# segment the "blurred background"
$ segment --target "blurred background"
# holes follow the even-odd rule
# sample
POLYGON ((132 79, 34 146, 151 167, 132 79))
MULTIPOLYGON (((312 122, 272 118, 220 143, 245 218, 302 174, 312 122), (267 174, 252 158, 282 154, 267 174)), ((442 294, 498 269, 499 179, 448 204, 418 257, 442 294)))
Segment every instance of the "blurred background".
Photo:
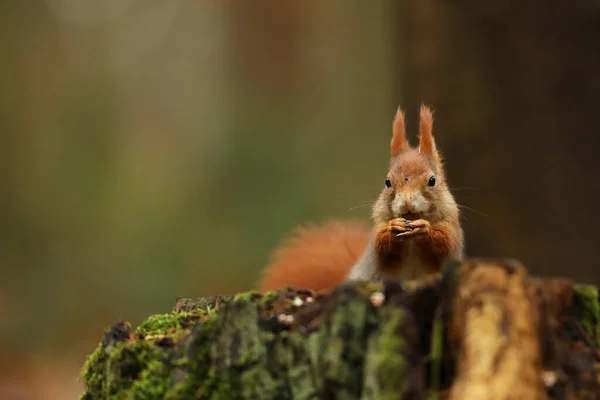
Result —
POLYGON ((302 2, 298 1, 222 2, 135 0, 32 0, 0 3, 0 267, 0 399, 75 399, 82 390, 76 378, 86 355, 93 351, 105 328, 121 318, 136 324, 149 314, 170 311, 176 298, 232 293, 253 288, 270 252, 296 224, 330 218, 368 218, 387 171, 392 119, 398 104, 407 110, 409 136, 416 143, 418 107, 423 101, 435 108, 435 136, 447 159, 449 179, 462 210, 469 255, 517 257, 537 275, 567 275, 583 282, 600 284, 600 269, 597 263, 600 190, 597 117, 600 113, 600 2, 584 0, 575 3, 497 2, 418 0, 367 2, 302 2))

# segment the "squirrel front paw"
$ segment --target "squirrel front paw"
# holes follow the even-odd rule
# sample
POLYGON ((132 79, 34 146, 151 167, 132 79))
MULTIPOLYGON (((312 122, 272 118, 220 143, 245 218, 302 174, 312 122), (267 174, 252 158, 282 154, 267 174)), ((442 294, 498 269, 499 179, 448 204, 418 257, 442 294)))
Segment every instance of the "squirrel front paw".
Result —
POLYGON ((388 226, 388 230, 391 234, 391 235, 396 237, 407 232, 412 231, 413 228, 409 226, 410 221, 403 218, 396 218, 391 220, 390 219, 388 226))
POLYGON ((403 238, 429 234, 431 227, 430 223, 426 220, 422 219, 418 219, 412 221, 404 220, 404 225, 407 229, 403 231, 396 231, 396 237, 401 237, 403 238))

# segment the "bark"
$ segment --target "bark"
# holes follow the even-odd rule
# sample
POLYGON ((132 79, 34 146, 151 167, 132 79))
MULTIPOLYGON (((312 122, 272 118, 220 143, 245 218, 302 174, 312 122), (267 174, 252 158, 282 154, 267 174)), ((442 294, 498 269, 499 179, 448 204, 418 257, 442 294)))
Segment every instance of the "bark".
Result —
POLYGON ((459 399, 599 399, 598 364, 600 306, 597 287, 574 284, 570 279, 530 278, 525 268, 515 260, 474 260, 448 265, 442 275, 415 282, 352 283, 321 293, 292 288, 264 294, 255 292, 201 299, 179 299, 170 314, 152 316, 135 329, 125 322, 117 323, 109 330, 82 370, 85 392, 81 399, 157 399, 416 399, 430 397, 459 399))

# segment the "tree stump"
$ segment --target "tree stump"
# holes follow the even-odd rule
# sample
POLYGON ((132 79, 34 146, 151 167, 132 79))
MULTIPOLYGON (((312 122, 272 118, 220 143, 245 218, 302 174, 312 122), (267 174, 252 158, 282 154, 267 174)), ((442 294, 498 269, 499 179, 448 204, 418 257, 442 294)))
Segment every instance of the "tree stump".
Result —
POLYGON ((172 313, 151 316, 134 330, 127 322, 119 322, 109 329, 82 369, 85 390, 81 399, 420 399, 600 399, 599 367, 600 329, 600 306, 597 287, 577 284, 568 279, 529 277, 525 268, 514 260, 469 259, 462 263, 448 263, 442 274, 411 282, 386 281, 343 284, 328 292, 316 292, 297 288, 286 288, 263 294, 254 291, 236 295, 196 299, 178 299, 172 313))

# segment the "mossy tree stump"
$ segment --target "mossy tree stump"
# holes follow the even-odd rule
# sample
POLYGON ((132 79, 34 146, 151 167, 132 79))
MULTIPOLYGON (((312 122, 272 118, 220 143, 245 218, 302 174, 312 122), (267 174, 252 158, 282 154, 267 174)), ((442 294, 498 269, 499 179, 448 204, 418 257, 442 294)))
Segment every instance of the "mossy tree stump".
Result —
POLYGON ((576 284, 567 279, 542 279, 529 277, 524 267, 511 260, 474 260, 447 265, 442 275, 415 282, 354 283, 340 286, 329 292, 315 293, 309 290, 286 288, 262 295, 256 292, 202 299, 179 299, 170 314, 152 316, 134 330, 125 322, 115 323, 83 367, 82 376, 86 389, 81 399, 408 399, 435 398, 472 399, 600 399, 598 362, 600 343, 600 306, 597 287, 576 284))

